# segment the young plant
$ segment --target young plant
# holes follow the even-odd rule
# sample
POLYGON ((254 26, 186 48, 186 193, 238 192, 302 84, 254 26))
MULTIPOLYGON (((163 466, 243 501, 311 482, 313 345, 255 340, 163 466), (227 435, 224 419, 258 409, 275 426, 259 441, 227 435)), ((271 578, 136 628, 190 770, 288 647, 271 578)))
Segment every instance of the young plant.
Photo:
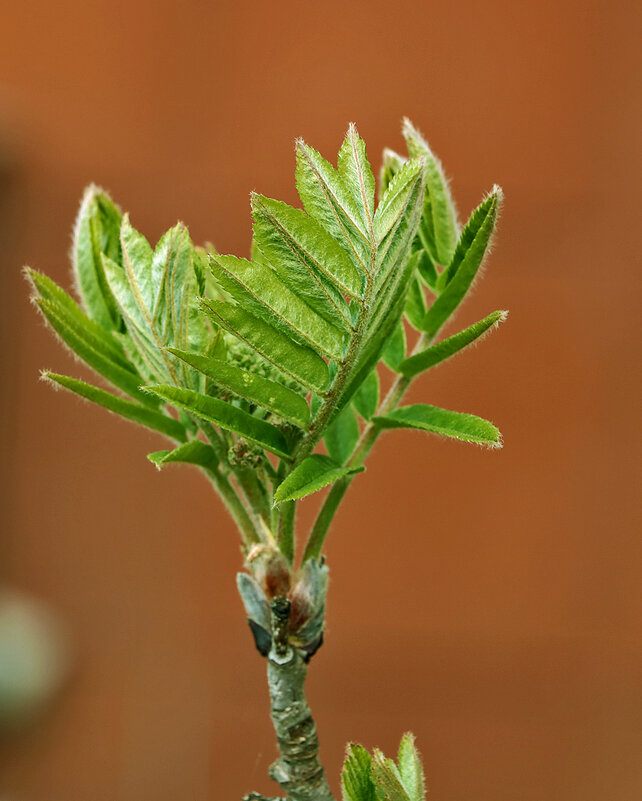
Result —
MULTIPOLYGON (((468 293, 488 251, 503 196, 498 186, 490 191, 462 229, 440 163, 417 130, 406 120, 403 127, 408 156, 385 150, 376 204, 375 181, 363 141, 351 124, 340 149, 336 169, 304 141, 296 142, 296 180, 303 210, 258 194, 252 194, 253 238, 250 260, 193 245, 185 226, 179 222, 152 248, 104 191, 92 186, 85 192, 73 235, 73 267, 79 303, 43 274, 27 269, 37 307, 64 344, 111 386, 107 389, 48 371, 42 378, 164 436, 172 446, 147 455, 159 469, 173 462, 191 463, 207 475, 238 527, 246 566, 236 580, 258 651, 266 658, 272 718, 280 752, 269 773, 292 801, 328 801, 332 798, 319 757, 316 729, 303 692, 308 663, 323 641, 328 568, 322 555, 324 541, 340 503, 380 434, 392 428, 410 428, 497 448, 501 445, 499 430, 485 419, 424 404, 400 405, 413 378, 476 342, 506 317, 500 310, 455 334, 437 338, 468 293), (298 501, 330 484, 311 531, 294 534, 298 501), (390 388, 380 401, 381 364, 394 375, 390 388)), ((402 740, 398 764, 356 746, 350 748, 343 772, 344 797, 350 801, 419 801, 423 796, 423 775, 411 735, 402 740)))

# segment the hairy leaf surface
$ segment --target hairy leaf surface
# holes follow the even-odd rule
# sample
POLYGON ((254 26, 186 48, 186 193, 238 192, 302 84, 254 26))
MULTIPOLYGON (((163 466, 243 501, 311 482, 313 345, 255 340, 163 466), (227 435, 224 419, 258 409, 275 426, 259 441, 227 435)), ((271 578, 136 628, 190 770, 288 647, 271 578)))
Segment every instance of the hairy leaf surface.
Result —
POLYGON ((422 763, 416 748, 414 737, 411 733, 406 733, 401 740, 398 753, 398 764, 399 772, 402 782, 411 801, 423 801, 425 793, 424 773, 422 763))
POLYGON ((347 249, 360 272, 365 273, 371 271, 370 258, 371 241, 370 232, 364 220, 365 213, 356 206, 354 191, 346 188, 345 181, 325 159, 315 150, 298 139, 297 144, 297 161, 296 176, 298 192, 308 214, 318 220, 321 224, 341 245, 347 249))
POLYGON ((378 790, 384 801, 412 801, 403 783, 397 766, 392 759, 386 758, 380 750, 375 749, 373 753, 372 774, 378 790))
POLYGON ((200 302, 204 310, 216 323, 248 345, 269 362, 307 387, 320 393, 326 389, 329 379, 328 367, 325 361, 311 349, 294 341, 271 325, 249 313, 232 303, 201 298, 200 302))
POLYGON ((124 418, 164 434, 174 439, 181 440, 186 440, 185 428, 181 423, 162 413, 125 399, 77 379, 49 372, 43 372, 42 378, 71 391, 87 400, 91 401, 124 418))
POLYGON ((207 334, 203 317, 195 314, 194 304, 199 282, 194 269, 193 248, 186 228, 180 223, 163 236, 154 251, 143 236, 132 227, 126 214, 121 227, 122 267, 103 255, 103 266, 111 289, 127 322, 128 334, 147 367, 147 372, 161 381, 201 389, 203 382, 197 372, 176 361, 164 348, 168 346, 186 348, 205 345, 207 334))
POLYGON ((309 418, 309 409, 305 400, 298 394, 282 385, 251 372, 244 370, 217 358, 213 358, 172 348, 169 348, 170 352, 221 386, 226 387, 234 393, 303 428, 307 425, 309 418))
POLYGON ((344 464, 351 454, 359 438, 359 424, 351 406, 347 405, 329 426, 326 431, 324 439, 330 457, 339 464, 344 464))
POLYGON ((426 303, 423 288, 418 277, 414 277, 411 281, 406 301, 405 312, 406 320, 416 329, 421 330, 421 326, 426 313, 426 303))
POLYGON ((423 157, 425 161, 426 189, 426 205, 424 211, 424 218, 429 236, 428 247, 431 256, 437 264, 444 265, 449 263, 454 252, 458 231, 456 209, 441 164, 419 132, 408 119, 404 119, 403 130, 410 157, 423 157))
POLYGON ((329 313, 338 326, 350 325, 349 311, 341 292, 355 298, 361 296, 363 280, 348 253, 322 226, 319 222, 300 209, 296 209, 282 202, 259 195, 252 195, 252 206, 254 221, 254 238, 260 251, 273 266, 283 280, 303 290, 310 303, 315 302, 317 311, 324 316, 329 313))
POLYGON ((120 314, 105 277, 101 259, 103 253, 116 262, 120 261, 120 243, 119 238, 122 215, 120 211, 108 195, 97 187, 92 185, 84 193, 74 229, 72 252, 73 269, 79 294, 90 318, 107 330, 119 328, 120 322, 120 314))
POLYGON ((384 416, 373 418, 373 422, 383 428, 414 428, 466 441, 482 444, 496 448, 501 447, 501 436, 499 430, 490 422, 474 415, 456 412, 425 404, 417 404, 400 408, 384 416))
POLYGON ((145 387, 172 405, 176 406, 235 433, 284 458, 289 458, 287 443, 282 433, 277 427, 250 414, 228 403, 191 390, 167 386, 160 385, 145 387))
POLYGON ((341 778, 344 801, 377 801, 376 787, 371 774, 372 758, 363 745, 349 744, 347 748, 346 758, 343 766, 341 778))
POLYGON ((371 236, 373 226, 375 193, 375 181, 372 169, 366 154, 366 146, 364 140, 359 136, 355 124, 351 123, 338 155, 337 169, 345 187, 350 194, 360 217, 361 229, 371 236))
POLYGON ((378 406, 380 390, 379 385, 379 377, 376 369, 374 369, 368 375, 354 395, 353 402, 354 407, 365 420, 369 420, 376 411, 378 406))
POLYGON ((461 236, 451 263, 440 277, 439 284, 444 286, 438 297, 428 310, 422 324, 422 330, 431 336, 436 335, 442 326, 461 302, 471 286, 480 268, 488 248, 495 224, 502 195, 501 189, 496 186, 491 193, 473 213, 461 236))
POLYGON ((90 318, 80 307, 73 298, 51 279, 47 276, 29 268, 25 268, 25 274, 40 297, 45 300, 63 308, 66 316, 71 316, 74 320, 76 325, 82 328, 85 337, 95 350, 103 352, 122 367, 131 370, 131 366, 114 334, 90 318))
POLYGON ((147 454, 147 457, 159 470, 167 464, 176 463, 186 463, 208 468, 215 467, 218 462, 215 452, 211 446, 199 440, 192 440, 172 450, 163 450, 154 452, 147 454))
MULTIPOLYGON (((40 297, 36 303, 53 329, 75 354, 110 383, 145 405, 158 405, 150 401, 150 396, 138 389, 142 382, 140 376, 129 367, 123 367, 121 360, 115 361, 112 357, 110 349, 102 347, 102 340, 92 336, 93 332, 90 328, 85 329, 78 315, 71 313, 64 305, 40 297)), ((88 317, 86 322, 91 322, 88 317)))
POLYGON ((261 319, 265 319, 285 334, 311 346, 314 350, 336 360, 342 357, 344 350, 343 333, 315 312, 296 294, 288 288, 266 264, 230 256, 212 256, 210 266, 219 284, 244 308, 261 319))
POLYGON ((387 342, 383 355, 383 362, 392 370, 397 372, 406 355, 406 338, 405 329, 402 321, 399 321, 387 342))
POLYGON ((361 468, 356 470, 340 466, 331 458, 322 454, 312 454, 304 459, 284 480, 277 489, 275 495, 275 504, 277 504, 302 498, 317 491, 340 478, 351 473, 358 472, 361 468))
POLYGON ((507 315, 507 311, 495 311, 482 320, 430 347, 404 360, 399 366, 399 372, 408 377, 413 377, 449 358, 481 338, 505 319, 507 315))

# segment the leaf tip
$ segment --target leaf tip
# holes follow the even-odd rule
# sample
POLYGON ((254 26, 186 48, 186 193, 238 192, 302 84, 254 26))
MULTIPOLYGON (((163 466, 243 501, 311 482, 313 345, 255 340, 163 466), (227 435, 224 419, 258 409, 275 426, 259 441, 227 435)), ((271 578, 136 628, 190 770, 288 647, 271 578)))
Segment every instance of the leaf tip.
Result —
POLYGON ((406 115, 402 120, 402 134, 406 140, 413 140, 417 142, 428 151, 430 151, 429 145, 426 141, 424 136, 409 118, 406 115))
POLYGON ((39 380, 51 385, 56 390, 60 389, 62 385, 57 379, 60 377, 55 373, 47 369, 41 369, 39 375, 39 380))

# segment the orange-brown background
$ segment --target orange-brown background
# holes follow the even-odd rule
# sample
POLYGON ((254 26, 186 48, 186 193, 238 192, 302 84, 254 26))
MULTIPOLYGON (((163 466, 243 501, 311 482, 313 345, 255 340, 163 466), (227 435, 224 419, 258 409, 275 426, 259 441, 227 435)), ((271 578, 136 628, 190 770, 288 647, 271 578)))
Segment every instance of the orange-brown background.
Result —
POLYGON ((524 3, 507 0, 480 3, 110 2, 24 0, 3 6, 0 97, 2 148, 3 577, 59 609, 73 631, 77 668, 66 690, 43 721, 0 744, 0 793, 21 801, 213 801, 272 786, 264 772, 275 753, 264 688, 264 665, 253 650, 232 581, 240 561, 233 527, 204 480, 184 467, 158 474, 144 457, 160 440, 37 383, 39 367, 82 373, 57 346, 31 310, 17 269, 26 262, 67 283, 70 228, 83 187, 92 180, 108 188, 151 240, 181 217, 197 242, 211 238, 222 251, 245 253, 249 243, 249 190, 295 202, 293 140, 299 134, 333 158, 348 120, 356 121, 375 163, 384 145, 400 148, 399 118, 409 114, 445 161, 461 211, 466 214, 496 180, 506 189, 505 213, 487 273, 458 319, 464 325, 499 307, 511 309, 509 321, 479 348, 418 381, 411 398, 482 414, 500 424, 505 450, 493 452, 403 432, 386 435, 348 497, 327 545, 332 574, 327 644, 313 662, 308 691, 320 729, 323 755, 335 787, 345 741, 351 739, 392 752, 402 731, 412 727, 423 751, 434 801, 633 801, 641 796, 640 533, 635 531, 639 396, 634 343, 639 337, 639 179, 636 4, 606 0, 524 3))

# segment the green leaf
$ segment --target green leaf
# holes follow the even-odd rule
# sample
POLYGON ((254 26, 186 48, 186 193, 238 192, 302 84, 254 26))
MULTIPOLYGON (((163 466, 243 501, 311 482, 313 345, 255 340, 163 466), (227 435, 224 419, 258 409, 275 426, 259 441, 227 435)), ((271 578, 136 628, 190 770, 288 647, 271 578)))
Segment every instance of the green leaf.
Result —
POLYGON ((434 261, 438 264, 445 265, 449 263, 454 252, 458 231, 456 211, 441 164, 419 132, 407 118, 403 124, 403 133, 407 143, 409 155, 413 157, 421 157, 425 158, 426 194, 427 201, 424 217, 428 225, 430 240, 428 244, 434 261))
POLYGON ((211 269, 221 287, 225 290, 246 310, 276 327, 285 334, 311 346, 333 360, 340 360, 344 352, 344 338, 342 332, 316 313, 296 294, 285 285, 268 265, 231 256, 212 256, 210 260, 211 269))
POLYGON ((199 284, 198 277, 194 269, 193 249, 186 227, 179 223, 162 236, 153 252, 146 239, 131 226, 126 214, 121 227, 122 267, 103 255, 103 267, 112 291, 127 322, 128 333, 148 371, 155 379, 199 389, 203 387, 203 380, 198 373, 184 364, 176 362, 164 348, 168 346, 189 347, 204 347, 208 335, 204 319, 195 311, 195 294, 199 284))
MULTIPOLYGON (((139 390, 142 381, 139 375, 129 367, 122 367, 122 361, 112 360, 110 349, 102 349, 102 338, 94 338, 91 327, 85 328, 79 315, 72 314, 64 305, 40 297, 35 302, 53 329, 77 356, 114 386, 122 390, 144 405, 158 405, 150 402, 150 396, 139 390)), ((86 317, 88 323, 93 322, 86 317)))
POLYGON ((147 457, 159 470, 167 464, 176 463, 187 463, 206 468, 210 468, 215 467, 218 462, 215 452, 211 446, 199 440, 192 440, 172 450, 163 450, 147 454, 147 457))
POLYGON ((412 733, 406 733, 401 740, 398 753, 398 766, 401 779, 411 801, 423 801, 425 794, 424 772, 420 757, 417 751, 412 733))
POLYGON ((472 213, 458 240, 456 248, 451 260, 439 276, 437 288, 440 293, 450 283, 462 266, 465 260, 474 256, 474 261, 480 263, 486 251, 495 226, 503 198, 503 192, 496 184, 479 206, 472 213))
POLYGON ((352 453, 359 439, 359 426, 358 421, 351 407, 347 405, 327 428, 324 438, 328 453, 333 460, 340 464, 344 464, 352 453))
POLYGON ((354 298, 361 297, 363 280, 345 249, 313 218, 300 209, 296 209, 280 201, 254 194, 251 199, 254 218, 254 235, 260 251, 275 268, 284 282, 290 275, 290 281, 303 288, 307 297, 314 298, 319 305, 319 313, 329 305, 329 312, 344 322, 349 321, 349 312, 343 299, 338 293, 343 292, 354 298))
POLYGON ((399 370, 404 376, 411 378, 451 357, 485 335, 488 332, 506 319, 508 313, 504 311, 496 311, 476 323, 452 336, 404 360, 399 366, 399 370))
POLYGON ((382 159, 382 165, 380 170, 379 191, 379 201, 383 197, 393 178, 401 169, 406 160, 396 152, 388 148, 384 148, 382 159))
POLYGON ((42 378, 69 390, 82 397, 101 406, 114 413, 133 422, 138 423, 151 429, 162 433, 171 438, 182 441, 186 439, 185 427, 177 421, 161 412, 150 409, 74 378, 48 372, 42 372, 42 378))
POLYGON ((385 757, 380 750, 375 749, 373 753, 372 775, 380 795, 381 801, 412 801, 404 786, 398 769, 393 760, 385 757))
POLYGON ((200 302, 203 310, 219 325, 255 350, 261 356, 281 370, 305 386, 318 392, 324 392, 329 381, 328 367, 324 360, 308 347, 297 343, 270 325, 232 303, 201 298, 200 302))
POLYGON ((413 159, 404 163, 399 172, 394 175, 378 206, 374 221, 376 241, 381 244, 404 217, 404 213, 408 209, 411 198, 421 212, 423 200, 422 192, 417 193, 418 188, 423 190, 424 185, 422 180, 423 166, 423 160, 413 159))
POLYGON ((406 318, 413 327, 420 330, 426 311, 426 306, 425 297, 422 285, 418 277, 415 276, 411 281, 405 307, 406 318))
POLYGON ((116 262, 120 262, 120 246, 119 237, 121 221, 121 212, 108 195, 97 187, 92 185, 87 188, 84 194, 74 229, 72 252, 73 269, 78 289, 84 306, 90 318, 107 330, 120 327, 120 316, 115 301, 109 288, 102 268, 101 253, 105 254, 116 262))
POLYGON ((378 372, 375 368, 368 375, 354 395, 353 400, 353 405, 359 413, 365 420, 369 420, 376 411, 378 406, 380 393, 378 372))
POLYGON ((360 471, 364 468, 352 469, 340 466, 329 457, 321 454, 313 454, 304 459, 284 480, 277 489, 274 498, 275 505, 288 501, 297 500, 315 492, 346 475, 360 471))
POLYGON ((320 154, 301 140, 297 140, 297 165, 296 172, 297 188, 307 213, 318 221, 349 253, 362 274, 370 271, 370 255, 372 247, 370 232, 364 222, 364 212, 357 207, 352 189, 347 189, 344 180, 320 154))
POLYGON ((350 123, 346 136, 339 151, 338 157, 337 170, 359 213, 362 230, 372 232, 373 225, 375 194, 375 180, 371 166, 367 158, 365 142, 358 134, 355 124, 350 123))
POLYGON ((406 336, 403 321, 399 321, 383 352, 383 362, 393 371, 398 372, 400 365, 405 358, 406 350, 406 336))
POLYGON ((396 209, 397 214, 379 246, 376 259, 377 271, 375 282, 375 302, 370 317, 370 327, 377 326, 381 318, 386 312, 400 288, 405 293, 420 258, 420 252, 411 255, 411 249, 416 233, 421 211, 421 199, 423 191, 423 176, 419 165, 415 164, 417 169, 412 180, 408 181, 404 191, 397 193, 398 184, 396 178, 389 188, 389 193, 399 198, 399 203, 393 202, 390 207, 396 209))
POLYGON ((229 403, 187 389, 158 385, 145 387, 172 405, 186 410, 223 428, 233 432, 284 458, 290 458, 286 441, 281 431, 273 425, 255 417, 229 403))
POLYGON ((422 323, 422 329, 430 336, 435 336, 446 321, 462 301, 477 275, 488 248, 495 225, 502 196, 500 187, 495 187, 491 193, 473 213, 461 236, 451 263, 440 277, 439 284, 445 287, 428 310, 422 323))
POLYGON ((377 801, 376 788, 371 773, 372 757, 362 745, 348 744, 346 756, 342 771, 341 780, 344 801, 377 801))
POLYGON ((25 268, 24 272, 34 289, 43 300, 50 301, 64 308, 67 315, 71 315, 83 329, 85 337, 92 343, 92 347, 103 352, 125 369, 132 369, 130 364, 117 340, 118 335, 104 328, 89 317, 85 313, 71 296, 66 293, 63 289, 47 276, 30 268, 25 268))
POLYGON ((437 287, 439 275, 437 271, 434 263, 426 249, 421 249, 420 256, 417 267, 419 274, 431 291, 437 294, 437 287))
POLYGON ((400 408, 384 416, 372 418, 374 422, 382 428, 414 428, 458 439, 464 441, 474 442, 496 448, 501 447, 501 435, 498 429, 490 422, 482 418, 469 414, 460 413, 424 404, 417 404, 400 408))
MULTIPOLYGON (((157 334, 157 341, 183 349, 194 348, 205 349, 209 338, 203 317, 195 311, 195 297, 200 283, 195 271, 193 248, 187 229, 180 223, 165 234, 156 246, 152 262, 152 272, 156 288, 152 313, 153 327, 157 334)), ((195 377, 195 373, 183 364, 176 366, 183 384, 198 389, 202 388, 203 382, 195 377)))
POLYGON ((270 411, 304 429, 309 421, 309 409, 305 400, 299 395, 285 386, 227 363, 221 360, 172 348, 168 348, 170 352, 218 384, 227 388, 236 394, 270 411))
MULTIPOLYGON (((381 358, 395 331, 396 326, 401 324, 404 302, 404 288, 403 283, 398 287, 397 295, 390 304, 385 315, 376 327, 374 327, 363 346, 357 362, 335 408, 330 418, 331 423, 344 408, 345 408, 368 375, 376 366, 381 358)), ((409 259, 407 268, 410 275, 412 271, 412 263, 409 259)))

